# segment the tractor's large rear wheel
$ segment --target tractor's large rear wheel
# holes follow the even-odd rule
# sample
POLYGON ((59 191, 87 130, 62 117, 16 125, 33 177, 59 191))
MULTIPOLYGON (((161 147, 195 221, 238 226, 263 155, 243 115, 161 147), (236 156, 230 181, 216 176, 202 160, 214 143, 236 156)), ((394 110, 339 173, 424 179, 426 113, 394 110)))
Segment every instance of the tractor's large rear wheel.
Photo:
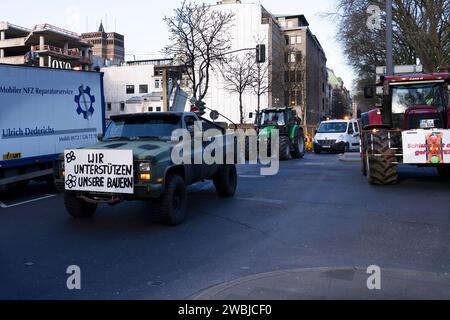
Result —
POLYGON ((293 150, 291 154, 294 159, 300 159, 304 157, 305 153, 305 140, 304 135, 302 130, 298 129, 295 135, 295 137, 293 143, 293 150))
POLYGON ((388 132, 380 131, 372 134, 373 140, 371 143, 373 144, 373 149, 365 159, 366 163, 368 181, 372 184, 377 185, 395 185, 398 181, 397 159, 395 155, 395 150, 391 148, 393 142, 390 138, 388 132))
POLYGON ((280 156, 280 160, 284 161, 289 160, 291 155, 290 152, 290 140, 288 136, 280 136, 280 143, 279 148, 280 156))

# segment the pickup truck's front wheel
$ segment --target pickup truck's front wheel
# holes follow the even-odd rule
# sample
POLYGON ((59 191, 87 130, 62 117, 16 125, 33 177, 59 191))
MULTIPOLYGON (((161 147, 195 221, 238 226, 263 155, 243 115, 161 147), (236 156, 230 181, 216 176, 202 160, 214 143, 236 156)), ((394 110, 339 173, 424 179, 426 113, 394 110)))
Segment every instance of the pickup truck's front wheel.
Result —
POLYGON ((235 165, 224 165, 220 170, 215 176, 213 180, 215 186, 217 191, 218 195, 223 198, 229 198, 234 196, 237 188, 237 170, 235 165))
POLYGON ((186 216, 187 202, 187 194, 185 182, 180 176, 176 175, 170 175, 166 181, 166 188, 165 192, 162 197, 155 201, 153 204, 156 211, 160 216, 163 223, 167 225, 175 226, 180 224, 184 222, 186 216))
POLYGON ((64 196, 64 202, 67 212, 73 217, 79 219, 92 217, 96 211, 98 206, 95 204, 89 203, 80 199, 74 195, 66 193, 64 196))

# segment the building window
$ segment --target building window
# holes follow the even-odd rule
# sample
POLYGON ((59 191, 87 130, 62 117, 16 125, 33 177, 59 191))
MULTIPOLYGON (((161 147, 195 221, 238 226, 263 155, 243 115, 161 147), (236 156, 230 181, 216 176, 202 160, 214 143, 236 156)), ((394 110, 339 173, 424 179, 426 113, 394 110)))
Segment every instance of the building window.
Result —
POLYGON ((121 102, 123 103, 120 103, 120 111, 123 112, 125 111, 125 103, 121 102))
POLYGON ((291 45, 295 45, 296 43, 296 36, 291 36, 290 39, 290 43, 291 45))
POLYGON ((296 55, 295 53, 291 53, 289 56, 289 62, 291 63, 295 63, 296 61, 296 55))
POLYGON ((290 82, 296 82, 295 75, 296 77, 296 73, 293 69, 291 72, 290 70, 290 82))
POLYGON ((161 88, 161 84, 162 80, 156 79, 155 82, 155 89, 160 89, 161 88))
POLYGON ((112 104, 111 103, 107 103, 107 111, 111 111, 112 109, 112 104))
POLYGON ((129 94, 134 94, 135 92, 135 86, 133 85, 127 85, 126 88, 126 93, 129 94))
POLYGON ((139 88, 139 93, 142 94, 147 94, 148 92, 148 85, 140 85, 139 88))
POLYGON ((302 92, 301 90, 297 90, 296 93, 297 105, 302 105, 302 92))
POLYGON ((287 44, 294 45, 302 44, 302 38, 301 36, 297 36, 293 35, 295 36, 290 36, 288 40, 287 38, 287 44))
POLYGON ((156 110, 157 112, 161 112, 162 110, 162 108, 161 107, 157 107, 156 110))
POLYGON ((153 112, 153 107, 149 107, 148 110, 148 112, 153 112))

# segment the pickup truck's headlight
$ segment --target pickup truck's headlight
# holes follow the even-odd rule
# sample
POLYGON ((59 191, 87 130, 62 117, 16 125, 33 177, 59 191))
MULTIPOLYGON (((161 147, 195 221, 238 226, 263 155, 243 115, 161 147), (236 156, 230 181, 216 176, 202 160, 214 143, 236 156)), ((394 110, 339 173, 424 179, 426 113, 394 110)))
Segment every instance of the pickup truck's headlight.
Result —
POLYGON ((148 162, 143 162, 139 163, 139 172, 141 173, 150 172, 151 170, 151 164, 148 162))

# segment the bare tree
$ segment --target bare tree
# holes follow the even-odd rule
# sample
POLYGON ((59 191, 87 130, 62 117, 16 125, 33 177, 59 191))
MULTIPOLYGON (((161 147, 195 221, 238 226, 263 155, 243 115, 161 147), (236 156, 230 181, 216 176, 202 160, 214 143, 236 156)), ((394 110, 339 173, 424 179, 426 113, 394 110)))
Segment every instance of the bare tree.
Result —
POLYGON ((271 63, 270 61, 265 63, 255 63, 253 73, 251 86, 252 86, 254 94, 257 96, 257 113, 259 114, 261 110, 261 98, 266 95, 270 93, 272 89, 271 80, 269 76, 269 67, 271 63))
POLYGON ((254 80, 255 63, 255 59, 254 55, 250 54, 243 55, 239 55, 231 57, 228 62, 223 65, 222 74, 224 81, 225 85, 225 89, 229 92, 238 94, 239 98, 240 124, 243 124, 245 120, 244 114, 243 97, 244 93, 251 87, 254 80))
MULTIPOLYGON (((399 65, 416 64, 417 57, 420 59, 426 71, 430 72, 450 70, 450 1, 446 0, 393 0, 394 35, 393 40, 395 63, 399 65)), ((377 66, 383 66, 386 62, 385 38, 386 33, 385 20, 382 14, 386 4, 386 0, 339 0, 338 11, 334 16, 339 24, 338 40, 342 43, 350 63, 358 73, 359 79, 356 84, 358 90, 357 101, 363 103, 361 91, 364 86, 375 82, 375 70, 377 66), (370 15, 367 11, 370 5, 376 5, 382 10, 377 28, 368 28, 367 23, 370 15)))
POLYGON ((234 15, 231 13, 224 13, 213 9, 210 5, 193 3, 185 1, 182 2, 180 7, 174 10, 174 16, 163 18, 169 29, 171 43, 163 50, 167 55, 174 58, 177 62, 186 65, 188 76, 192 86, 193 97, 197 100, 203 100, 208 92, 212 72, 215 66, 224 62, 224 55, 231 47, 231 43, 227 32, 232 22, 234 15))
POLYGON ((282 74, 280 77, 285 94, 285 104, 293 107, 297 107, 304 126, 307 126, 307 112, 306 89, 306 62, 301 51, 292 46, 286 47, 282 74))

